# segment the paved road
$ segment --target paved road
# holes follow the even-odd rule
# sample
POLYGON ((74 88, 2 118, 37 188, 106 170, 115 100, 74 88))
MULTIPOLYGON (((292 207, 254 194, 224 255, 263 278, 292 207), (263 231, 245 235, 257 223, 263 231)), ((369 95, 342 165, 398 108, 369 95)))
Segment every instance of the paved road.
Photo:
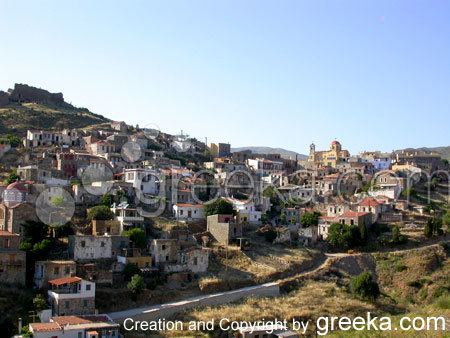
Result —
MULTIPOLYGON (((194 307, 203 306, 221 305, 251 296, 275 296, 279 295, 279 286, 280 280, 272 282, 223 292, 199 296, 173 302, 145 307, 135 308, 117 312, 113 312, 108 314, 113 320, 122 321, 127 318, 132 318, 136 320, 154 320, 175 314, 194 307)), ((354 256, 362 255, 362 253, 325 253, 326 258, 319 266, 312 268, 288 278, 288 279, 306 277, 327 267, 333 259, 354 256)), ((388 253, 412 252, 436 246, 440 244, 431 244, 413 248, 394 250, 388 253)))

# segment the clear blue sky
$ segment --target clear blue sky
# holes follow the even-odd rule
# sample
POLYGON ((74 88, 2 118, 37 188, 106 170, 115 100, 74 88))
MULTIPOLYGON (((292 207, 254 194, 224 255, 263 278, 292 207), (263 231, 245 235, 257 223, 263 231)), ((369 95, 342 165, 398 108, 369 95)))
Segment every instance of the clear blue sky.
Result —
POLYGON ((68 101, 114 119, 141 125, 156 124, 164 131, 174 133, 183 130, 200 139, 229 142, 234 146, 261 145, 285 148, 305 153, 313 140, 320 150, 336 137, 351 152, 373 149, 389 150, 410 146, 431 146, 450 145, 450 1, 423 0, 283 1, 91 1, 40 1, 0 0, 0 88, 5 90, 18 81, 53 91, 62 91, 68 101))

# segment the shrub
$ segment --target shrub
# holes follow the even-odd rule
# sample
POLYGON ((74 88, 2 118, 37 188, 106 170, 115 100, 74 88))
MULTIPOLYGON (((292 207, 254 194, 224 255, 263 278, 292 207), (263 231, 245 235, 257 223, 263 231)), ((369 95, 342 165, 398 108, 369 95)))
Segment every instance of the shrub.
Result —
POLYGON ((332 245, 337 248, 341 249, 345 249, 352 248, 364 244, 365 238, 363 229, 355 225, 348 225, 339 223, 335 223, 330 226, 327 241, 332 245))
POLYGON ((277 232, 271 227, 265 232, 264 233, 264 237, 267 242, 272 243, 277 237, 277 232))
POLYGON ((234 214, 234 212, 233 205, 229 202, 222 198, 218 199, 213 202, 204 204, 204 212, 206 216, 217 214, 230 214, 230 215, 234 214))
POLYGON ((450 309, 450 293, 447 293, 443 295, 436 299, 435 303, 437 307, 441 309, 448 310, 450 309))
POLYGON ((134 228, 124 232, 121 234, 130 238, 130 239, 136 247, 141 248, 145 248, 147 245, 147 241, 145 233, 142 229, 138 228, 134 228))
POLYGON ((378 284, 374 281, 372 276, 369 272, 365 271, 351 279, 351 290, 354 295, 359 298, 367 300, 374 300, 378 297, 380 293, 378 284))
POLYGON ((407 241, 407 237, 405 235, 401 234, 400 228, 398 226, 394 226, 392 230, 391 243, 392 244, 394 245, 401 244, 405 243, 407 241))
POLYGON ((303 227, 317 226, 319 222, 319 219, 322 213, 315 211, 313 212, 306 212, 301 215, 300 220, 301 223, 303 227))
POLYGON ((88 210, 87 218, 89 221, 94 220, 110 220, 114 218, 114 214, 113 213, 108 206, 102 205, 98 205, 100 206, 95 206, 88 210))
POLYGON ((126 264, 122 272, 126 281, 130 281, 132 277, 136 275, 140 275, 141 271, 137 265, 135 264, 129 263, 127 264, 126 264))
POLYGON ((33 300, 33 305, 36 311, 39 312, 43 310, 48 308, 47 302, 42 294, 37 294, 35 298, 33 300))
POLYGON ((134 297, 142 293, 145 288, 145 284, 142 276, 135 274, 131 279, 131 281, 127 284, 127 288, 130 290, 134 297))

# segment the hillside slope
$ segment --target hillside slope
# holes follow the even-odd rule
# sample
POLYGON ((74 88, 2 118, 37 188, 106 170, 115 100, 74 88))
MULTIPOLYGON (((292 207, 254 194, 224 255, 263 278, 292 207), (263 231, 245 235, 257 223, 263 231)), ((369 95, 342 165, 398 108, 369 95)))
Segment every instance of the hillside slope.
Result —
POLYGON ((78 108, 64 101, 62 93, 51 93, 45 90, 22 84, 16 84, 15 87, 7 92, 0 92, 0 135, 3 134, 13 133, 19 136, 24 136, 28 129, 47 129, 80 128, 95 124, 105 123, 111 120, 99 115, 91 112, 85 108, 78 108))

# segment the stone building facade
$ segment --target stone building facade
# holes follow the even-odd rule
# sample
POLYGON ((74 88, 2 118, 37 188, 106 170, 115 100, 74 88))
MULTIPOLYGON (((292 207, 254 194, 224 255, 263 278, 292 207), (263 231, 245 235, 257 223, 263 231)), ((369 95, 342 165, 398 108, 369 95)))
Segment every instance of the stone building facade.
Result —
POLYGON ((0 283, 19 285, 25 285, 26 269, 26 252, 19 250, 20 242, 21 241, 20 236, 6 231, 0 230, 0 283))

